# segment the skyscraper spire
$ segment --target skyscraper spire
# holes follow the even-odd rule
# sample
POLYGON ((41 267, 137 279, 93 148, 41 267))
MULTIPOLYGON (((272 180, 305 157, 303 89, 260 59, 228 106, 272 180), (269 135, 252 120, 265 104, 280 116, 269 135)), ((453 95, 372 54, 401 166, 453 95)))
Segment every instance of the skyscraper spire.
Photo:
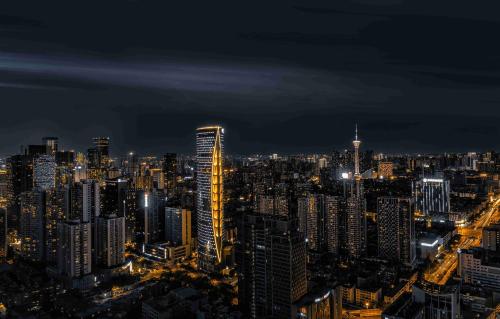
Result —
POLYGON ((356 123, 355 130, 355 138, 353 142, 355 153, 354 163, 355 165, 354 169, 355 169, 354 175, 356 180, 357 180, 360 178, 359 159, 359 147, 361 143, 362 142, 358 140, 358 132, 357 125, 356 123))

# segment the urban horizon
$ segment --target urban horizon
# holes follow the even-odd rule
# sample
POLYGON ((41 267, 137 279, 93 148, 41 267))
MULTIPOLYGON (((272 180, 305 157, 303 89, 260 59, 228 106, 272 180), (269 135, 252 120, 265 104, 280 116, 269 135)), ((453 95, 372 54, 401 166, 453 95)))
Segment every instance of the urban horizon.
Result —
POLYGON ((500 295, 500 46, 497 42, 500 3, 441 0, 431 4, 407 0, 285 1, 250 2, 220 1, 215 2, 110 0, 98 2, 8 2, 0 11, 0 94, 2 103, 0 133, 0 319, 106 319, 500 319, 500 295))

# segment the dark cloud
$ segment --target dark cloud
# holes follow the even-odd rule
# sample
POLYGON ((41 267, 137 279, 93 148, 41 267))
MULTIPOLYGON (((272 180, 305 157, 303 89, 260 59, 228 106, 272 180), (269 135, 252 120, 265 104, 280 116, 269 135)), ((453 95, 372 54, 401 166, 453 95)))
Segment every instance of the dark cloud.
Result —
POLYGON ((68 148, 86 149, 93 135, 110 135, 116 155, 132 149, 140 152, 158 153, 172 151, 192 153, 195 126, 217 122, 227 126, 227 149, 233 153, 324 151, 349 146, 354 122, 359 124, 364 147, 385 151, 459 151, 498 148, 498 119, 500 48, 495 40, 500 24, 497 5, 486 3, 471 4, 460 1, 446 1, 430 4, 421 1, 275 1, 263 3, 219 2, 214 3, 115 1, 103 3, 11 4, 0 14, 0 89, 4 122, 0 129, 0 153, 7 154, 17 151, 19 144, 36 143, 42 135, 58 135, 68 148))

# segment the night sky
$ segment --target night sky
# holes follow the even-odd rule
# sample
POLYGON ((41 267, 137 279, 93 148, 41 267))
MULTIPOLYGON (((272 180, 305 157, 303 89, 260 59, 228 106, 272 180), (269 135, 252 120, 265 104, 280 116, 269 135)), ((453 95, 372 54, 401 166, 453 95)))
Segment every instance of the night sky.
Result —
POLYGON ((383 152, 436 152, 499 149, 500 89, 500 7, 497 1, 361 1, 274 1, 89 1, 77 5, 72 1, 58 3, 42 1, 3 5, 0 15, 0 100, 2 112, 0 130, 0 154, 7 155, 17 152, 21 144, 35 144, 45 135, 59 136, 62 147, 83 150, 89 147, 93 136, 111 136, 113 155, 121 155, 130 150, 145 154, 161 154, 167 152, 194 153, 194 130, 199 125, 219 123, 226 127, 226 148, 228 152, 241 154, 277 152, 281 153, 322 152, 349 147, 357 122, 363 147, 383 152))

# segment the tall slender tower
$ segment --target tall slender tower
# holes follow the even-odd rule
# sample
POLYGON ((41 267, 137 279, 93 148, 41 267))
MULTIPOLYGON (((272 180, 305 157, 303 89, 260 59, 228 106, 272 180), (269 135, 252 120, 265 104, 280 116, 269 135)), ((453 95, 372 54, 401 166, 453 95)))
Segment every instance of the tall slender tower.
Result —
POLYGON ((223 187, 223 150, 224 130, 220 125, 197 128, 196 144, 197 152, 197 213, 198 235, 198 251, 199 265, 202 270, 213 272, 222 261, 222 253, 224 238, 223 187))
POLYGON ((357 125, 356 123, 355 132, 355 138, 352 143, 353 143, 355 155, 354 162, 354 167, 355 171, 354 173, 356 196, 360 197, 360 185, 361 177, 359 165, 359 149, 361 142, 358 138, 358 132, 357 125))
POLYGON ((354 164, 354 184, 352 188, 351 195, 347 200, 346 210, 347 216, 346 226, 347 238, 347 246, 349 257, 356 259, 362 257, 366 251, 366 232, 365 203, 361 183, 361 176, 359 166, 359 147, 362 142, 358 139, 357 128, 356 124, 355 137, 353 144, 355 153, 354 164))

